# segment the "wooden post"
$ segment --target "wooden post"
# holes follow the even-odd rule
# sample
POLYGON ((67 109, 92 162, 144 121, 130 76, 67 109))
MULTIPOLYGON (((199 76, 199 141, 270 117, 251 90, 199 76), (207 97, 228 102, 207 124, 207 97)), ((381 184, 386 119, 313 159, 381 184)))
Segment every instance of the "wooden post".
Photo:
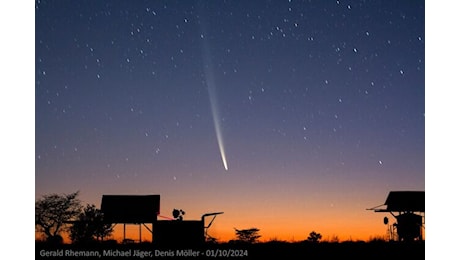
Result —
POLYGON ((124 223, 123 226, 123 244, 125 242, 126 238, 125 234, 126 232, 126 223, 124 223))

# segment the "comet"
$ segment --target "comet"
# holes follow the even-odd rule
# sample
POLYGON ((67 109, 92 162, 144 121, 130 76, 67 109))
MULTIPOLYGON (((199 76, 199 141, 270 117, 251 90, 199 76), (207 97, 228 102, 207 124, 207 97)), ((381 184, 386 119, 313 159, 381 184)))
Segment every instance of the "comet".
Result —
POLYGON ((224 143, 220 121, 220 114, 216 90, 216 84, 211 57, 209 44, 207 38, 205 38, 204 28, 202 26, 202 32, 201 37, 203 41, 203 62, 205 77, 206 84, 207 86, 211 109, 214 126, 218 144, 221 157, 223 165, 226 171, 228 171, 228 165, 226 156, 224 143))
POLYGON ((224 142, 222 134, 221 126, 219 118, 219 113, 216 96, 215 90, 213 86, 208 84, 208 89, 210 101, 213 120, 218 144, 221 157, 223 165, 226 171, 228 171, 228 165, 226 157, 224 142))

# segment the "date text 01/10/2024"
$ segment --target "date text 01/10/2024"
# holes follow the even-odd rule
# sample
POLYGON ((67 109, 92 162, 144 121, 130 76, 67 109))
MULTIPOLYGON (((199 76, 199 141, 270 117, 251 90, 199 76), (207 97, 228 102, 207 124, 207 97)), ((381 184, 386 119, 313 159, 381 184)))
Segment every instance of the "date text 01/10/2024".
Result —
POLYGON ((199 256, 214 257, 243 257, 248 256, 248 251, 246 250, 224 249, 209 249, 204 251, 206 252, 202 252, 198 250, 186 249, 188 250, 168 250, 164 251, 160 250, 155 250, 155 254, 153 254, 157 257, 195 257, 199 256))

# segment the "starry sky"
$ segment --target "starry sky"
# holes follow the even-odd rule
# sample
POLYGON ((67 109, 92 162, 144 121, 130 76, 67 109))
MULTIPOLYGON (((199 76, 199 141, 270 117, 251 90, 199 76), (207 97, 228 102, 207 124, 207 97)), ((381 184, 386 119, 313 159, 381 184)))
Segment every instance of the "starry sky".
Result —
POLYGON ((67 193, 80 190, 80 200, 100 206, 102 194, 161 194, 161 215, 170 216, 175 207, 186 211, 185 219, 200 219, 203 213, 223 211, 213 225, 211 234, 222 241, 234 238, 234 229, 258 227, 263 239, 304 240, 313 229, 325 238, 360 239, 385 235, 384 214, 365 209, 383 204, 390 190, 425 190, 425 1, 302 1, 298 0, 248 1, 97 1, 35 1, 35 198, 51 193, 67 193))

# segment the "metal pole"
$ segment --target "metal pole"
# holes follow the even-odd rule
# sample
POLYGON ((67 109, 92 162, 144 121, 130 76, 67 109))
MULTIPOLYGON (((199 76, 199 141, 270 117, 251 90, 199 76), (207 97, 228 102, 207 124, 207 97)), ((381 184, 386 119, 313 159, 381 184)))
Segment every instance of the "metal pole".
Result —
POLYGON ((126 232, 126 223, 124 223, 123 226, 123 244, 125 242, 126 238, 125 234, 126 232))

